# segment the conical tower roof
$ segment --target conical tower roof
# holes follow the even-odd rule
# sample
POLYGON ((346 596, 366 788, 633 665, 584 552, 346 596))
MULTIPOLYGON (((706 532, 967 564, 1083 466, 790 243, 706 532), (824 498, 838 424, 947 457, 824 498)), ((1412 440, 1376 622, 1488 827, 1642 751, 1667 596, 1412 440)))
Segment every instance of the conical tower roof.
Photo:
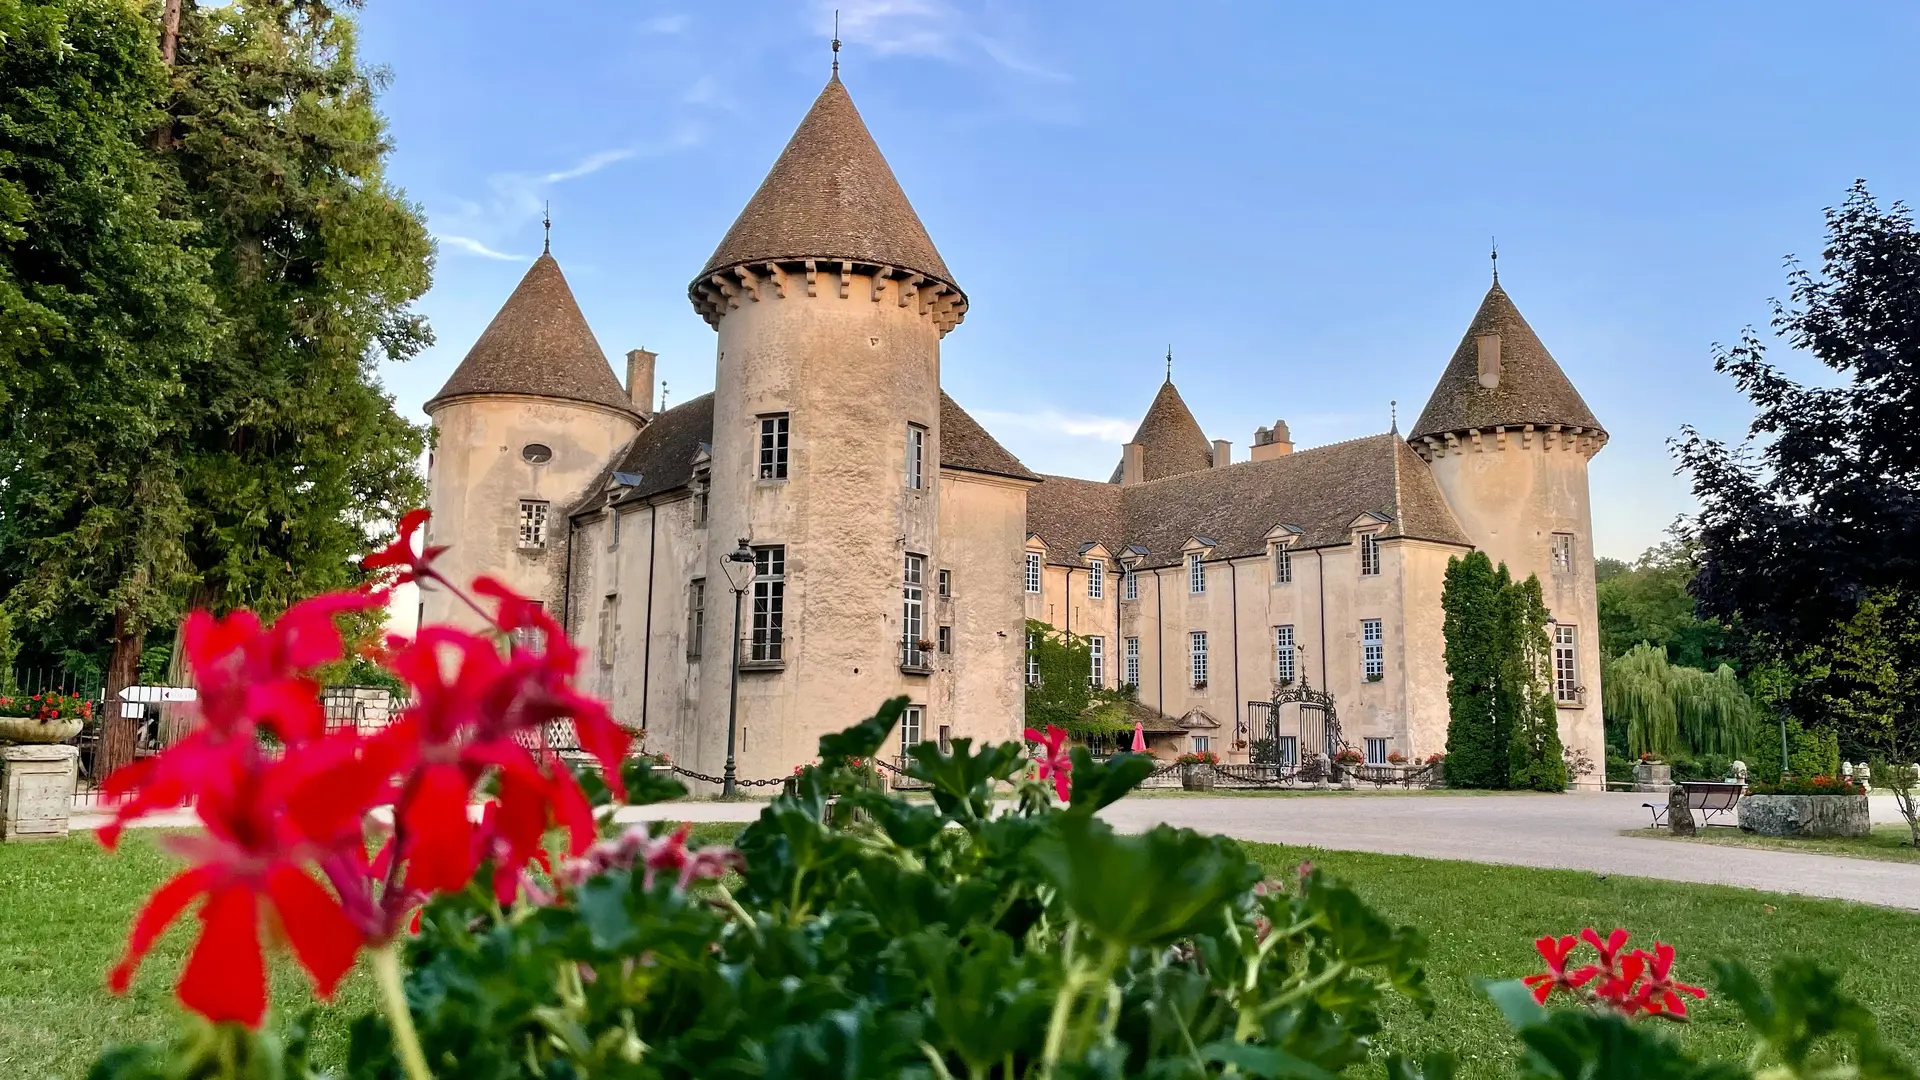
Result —
POLYGON ((716 271, 746 264, 807 259, 840 260, 910 271, 958 288, 836 73, 823 89, 767 175, 693 283, 697 287, 716 271))
POLYGON ((577 304, 557 261, 548 253, 540 255, 439 392, 425 404, 429 413, 445 399, 474 394, 518 394, 588 402, 632 413, 633 408, 577 304))
MULTIPOLYGON (((1148 481, 1209 468, 1212 464, 1212 447, 1193 415, 1170 379, 1162 384, 1131 441, 1142 446, 1142 479, 1148 481)), ((1120 483, 1125 461, 1115 471, 1110 482, 1120 483)))
POLYGON ((1408 438, 1412 440, 1458 432, 1529 425, 1553 426, 1605 433, 1585 402, 1497 281, 1490 288, 1408 438), (1483 373, 1481 338, 1498 337, 1496 348, 1497 363, 1483 373))

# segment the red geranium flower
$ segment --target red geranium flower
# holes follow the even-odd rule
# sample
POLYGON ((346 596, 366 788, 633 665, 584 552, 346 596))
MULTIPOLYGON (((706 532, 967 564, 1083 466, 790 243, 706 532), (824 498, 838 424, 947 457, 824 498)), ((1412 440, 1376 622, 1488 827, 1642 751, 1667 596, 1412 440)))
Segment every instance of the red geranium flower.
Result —
POLYGON ((1044 736, 1034 728, 1025 729, 1024 733, 1027 740, 1042 747, 1044 752, 1037 755, 1034 759, 1038 767, 1037 777, 1041 780, 1052 779, 1057 796, 1063 803, 1070 800, 1070 777, 1072 762, 1065 749, 1068 732, 1049 724, 1044 736))
POLYGON ((1636 950, 1635 956, 1644 961, 1648 972, 1647 980, 1636 996, 1637 1005, 1649 1014, 1682 1020, 1687 1018, 1687 1007, 1682 994, 1689 995, 1697 999, 1705 999, 1707 995, 1703 988, 1680 983, 1671 978, 1671 970, 1675 955, 1674 947, 1657 941, 1654 953, 1649 954, 1642 950, 1636 950))
POLYGON ((1547 972, 1526 976, 1522 981, 1532 989, 1535 1000, 1543 1005, 1555 990, 1575 991, 1592 979, 1597 972, 1591 968, 1583 968, 1570 973, 1566 969, 1568 958, 1579 942, 1572 934, 1556 937, 1549 935, 1537 939, 1535 947, 1547 965, 1547 972))
POLYGON ((362 561, 362 568, 369 570, 401 568, 390 584, 396 585, 437 576, 431 565, 432 561, 446 550, 446 546, 421 546, 420 550, 415 550, 414 535, 430 516, 430 511, 423 508, 409 511, 400 518, 396 538, 386 547, 365 557, 362 561))

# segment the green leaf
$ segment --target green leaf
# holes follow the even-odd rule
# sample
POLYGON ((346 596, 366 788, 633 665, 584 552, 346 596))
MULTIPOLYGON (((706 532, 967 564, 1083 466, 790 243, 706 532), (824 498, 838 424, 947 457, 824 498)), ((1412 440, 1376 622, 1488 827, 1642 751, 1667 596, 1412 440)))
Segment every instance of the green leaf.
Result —
POLYGON ((1019 743, 992 744, 983 748, 979 755, 972 754, 972 740, 962 738, 952 740, 950 752, 942 754, 937 743, 922 742, 909 749, 910 763, 907 774, 929 784, 934 802, 941 812, 960 820, 978 820, 990 814, 994 782, 1009 780, 1020 767, 1022 747, 1019 743))
POLYGON ((1267 1078, 1296 1078, 1300 1080, 1338 1080, 1333 1073, 1277 1047, 1261 1046, 1229 1041, 1218 1041, 1201 1048, 1202 1059, 1232 1065, 1253 1076, 1267 1078))
POLYGON ((1151 757, 1132 753, 1117 755, 1103 761, 1095 761, 1085 747, 1074 747, 1070 753, 1073 764, 1070 808, 1075 811, 1091 814, 1132 792, 1157 767, 1151 757))
POLYGON ((1075 917, 1106 941, 1131 945, 1162 945, 1222 925, 1228 905, 1247 890, 1257 875, 1238 844, 1229 839, 1161 825, 1140 835, 1123 835, 1090 814, 1051 815, 1047 828, 1033 844, 1031 852, 1075 917))
POLYGON ((1548 1011, 1535 1000, 1530 989, 1522 981, 1517 980, 1485 981, 1481 984, 1482 990, 1494 1003, 1513 1030, 1518 1031, 1547 1018, 1548 1011))
POLYGON ((842 762, 849 758, 869 758, 874 756, 885 743, 909 703, 909 699, 903 696, 885 701, 874 715, 842 731, 821 736, 818 743, 818 752, 823 763, 830 764, 842 762))

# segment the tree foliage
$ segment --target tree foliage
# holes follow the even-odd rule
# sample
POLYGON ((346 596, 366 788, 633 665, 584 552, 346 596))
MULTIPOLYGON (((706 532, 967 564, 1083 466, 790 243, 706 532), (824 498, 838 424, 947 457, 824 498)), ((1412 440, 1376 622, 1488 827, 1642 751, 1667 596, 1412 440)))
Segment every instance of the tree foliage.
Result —
POLYGON ((1608 558, 1607 574, 1596 573, 1601 649, 1605 660, 1612 661, 1642 643, 1663 648, 1671 663, 1710 671, 1733 658, 1728 651, 1725 628, 1718 620, 1699 617, 1689 587, 1699 569, 1699 545, 1676 528, 1668 539, 1648 549, 1631 564, 1608 558))
POLYGON ((1568 778, 1551 686, 1548 616, 1537 577, 1515 583, 1504 564, 1495 567, 1485 553, 1477 551, 1449 560, 1443 588, 1445 655, 1450 681, 1446 773, 1449 786, 1502 789, 1516 787, 1552 791, 1564 791, 1568 778))
POLYGON ((1502 612, 1506 651, 1503 677, 1508 686, 1513 718, 1508 746, 1508 784, 1513 788, 1552 792, 1567 790, 1568 770, 1558 729, 1558 709, 1552 693, 1551 647, 1548 628, 1549 615, 1538 578, 1530 575, 1526 580, 1512 583, 1502 594, 1502 612))
POLYGON ((1126 707, 1132 699, 1132 687, 1094 687, 1091 683, 1091 650, 1087 638, 1066 633, 1038 620, 1027 620, 1028 678, 1025 699, 1026 726, 1044 731, 1050 725, 1063 729, 1079 741, 1131 732, 1132 726, 1126 707))
POLYGON ((1608 720, 1624 724, 1629 754, 1651 753, 1670 760, 1682 754, 1711 755, 1739 758, 1754 754, 1758 744, 1758 722, 1754 704, 1731 667, 1723 664, 1711 672, 1670 663, 1666 648, 1642 642, 1606 664, 1604 684, 1604 706, 1608 720))

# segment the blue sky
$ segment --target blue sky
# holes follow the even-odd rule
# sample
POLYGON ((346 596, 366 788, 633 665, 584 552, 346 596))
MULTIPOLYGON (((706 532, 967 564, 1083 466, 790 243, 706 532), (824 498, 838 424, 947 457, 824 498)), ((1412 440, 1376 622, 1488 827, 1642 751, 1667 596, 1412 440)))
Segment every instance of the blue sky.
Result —
MULTIPOLYGON (((1818 260, 1822 211, 1861 176, 1884 201, 1920 198, 1920 152, 1910 108, 1920 97, 1920 6, 1909 3, 1399 3, 840 0, 843 79, 973 307, 943 348, 945 387, 1034 469, 1105 478, 1156 388, 1171 343, 1176 381, 1205 430, 1244 456, 1254 428, 1284 418, 1303 447, 1385 430, 1394 398, 1404 424, 1417 415, 1486 288, 1488 237, 1498 236, 1503 283, 1613 437, 1591 471, 1598 552, 1635 555, 1690 505, 1664 445, 1683 423, 1738 438, 1749 410, 1711 363, 1711 345, 1767 319, 1789 252, 1818 260)), ((542 200, 552 199, 555 251, 607 354, 653 348, 674 402, 712 389, 715 336, 687 304, 684 291, 826 80, 835 0, 736 0, 722 5, 604 0, 370 0, 361 14, 363 53, 393 75, 382 101, 396 144, 391 175, 424 209, 441 246, 434 288, 423 302, 440 344, 383 375, 407 416, 439 387, 540 249, 542 200)))

